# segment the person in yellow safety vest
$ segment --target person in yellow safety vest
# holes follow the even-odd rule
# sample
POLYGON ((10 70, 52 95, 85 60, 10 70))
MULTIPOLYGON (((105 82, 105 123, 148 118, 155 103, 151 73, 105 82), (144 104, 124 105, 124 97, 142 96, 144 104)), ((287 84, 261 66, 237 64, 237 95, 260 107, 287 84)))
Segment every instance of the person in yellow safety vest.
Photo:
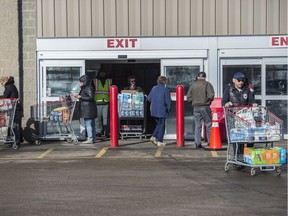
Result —
POLYGON ((110 87, 112 84, 112 80, 107 78, 106 76, 106 72, 101 68, 100 67, 98 74, 93 80, 94 87, 95 91, 94 100, 96 101, 97 107, 97 117, 95 122, 96 126, 96 134, 97 136, 101 136, 104 132, 105 137, 108 138, 110 137, 110 130, 108 122, 109 120, 108 115, 109 117, 109 106, 110 98, 109 91, 110 87))

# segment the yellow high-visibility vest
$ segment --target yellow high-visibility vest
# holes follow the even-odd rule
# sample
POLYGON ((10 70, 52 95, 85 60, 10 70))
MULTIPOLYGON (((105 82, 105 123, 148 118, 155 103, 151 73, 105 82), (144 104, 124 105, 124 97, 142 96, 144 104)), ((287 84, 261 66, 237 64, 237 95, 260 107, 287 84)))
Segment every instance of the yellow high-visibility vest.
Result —
POLYGON ((112 81, 111 79, 107 79, 106 78, 105 83, 103 87, 101 80, 96 79, 92 81, 94 81, 95 89, 94 101, 95 100, 97 102, 110 102, 109 89, 112 83, 112 81))

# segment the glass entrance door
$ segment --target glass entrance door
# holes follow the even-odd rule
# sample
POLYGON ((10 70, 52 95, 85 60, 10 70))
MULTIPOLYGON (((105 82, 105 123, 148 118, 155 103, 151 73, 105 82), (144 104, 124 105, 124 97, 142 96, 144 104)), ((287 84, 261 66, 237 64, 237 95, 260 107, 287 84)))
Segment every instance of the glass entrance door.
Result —
POLYGON ((203 70, 204 64, 204 59, 175 59, 173 60, 161 60, 161 74, 168 78, 168 82, 167 86, 170 90, 172 99, 172 109, 167 120, 166 124, 166 128, 165 139, 176 139, 176 89, 177 85, 183 85, 184 87, 185 102, 184 103, 184 110, 185 138, 194 138, 194 120, 192 114, 193 113, 191 103, 186 102, 186 96, 190 86, 193 82, 195 80, 196 76, 199 72, 203 70))
POLYGON ((78 93, 80 89, 79 86, 79 77, 84 74, 85 68, 85 62, 80 60, 72 61, 63 60, 55 61, 45 60, 40 62, 40 71, 38 80, 39 96, 39 101, 42 102, 50 101, 54 101, 59 99, 59 97, 63 97, 72 93, 78 93))
POLYGON ((223 90, 228 83, 231 82, 234 73, 240 71, 247 77, 254 88, 254 92, 256 100, 259 105, 266 106, 271 112, 275 114, 285 122, 283 126, 285 137, 287 136, 287 79, 288 73, 287 58, 259 58, 257 59, 235 59, 221 60, 222 82, 220 86, 221 91, 221 95, 223 95, 223 90))
POLYGON ((287 103, 287 90, 288 64, 286 58, 276 58, 278 59, 272 58, 263 59, 263 68, 265 71, 265 78, 263 83, 264 85, 263 89, 265 97, 262 102, 270 111, 278 116, 284 122, 283 127, 286 140, 287 138, 287 112, 288 108, 287 103))

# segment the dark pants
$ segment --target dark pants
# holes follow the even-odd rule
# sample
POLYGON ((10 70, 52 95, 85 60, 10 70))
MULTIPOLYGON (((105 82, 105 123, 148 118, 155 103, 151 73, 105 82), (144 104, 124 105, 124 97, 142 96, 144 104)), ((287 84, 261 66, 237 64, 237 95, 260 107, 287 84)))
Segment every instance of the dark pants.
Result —
MULTIPOLYGON (((16 110, 13 123, 13 130, 15 137, 15 141, 17 145, 20 145, 21 142, 23 142, 23 131, 21 126, 22 122, 22 112, 20 112, 16 110)), ((13 134, 10 127, 9 129, 8 127, 8 137, 13 136, 13 134)))
POLYGON ((210 136, 212 124, 212 117, 211 110, 209 106, 204 106, 202 107, 194 107, 194 112, 193 114, 195 118, 195 142, 197 145, 201 144, 201 140, 202 122, 204 121, 206 128, 206 133, 208 141, 209 144, 210 142, 210 136))
POLYGON ((153 137, 155 137, 159 142, 163 142, 163 139, 165 131, 165 125, 166 117, 161 118, 155 117, 154 118, 156 122, 156 127, 153 133, 153 137))
MULTIPOLYGON (((238 144, 237 156, 239 153, 240 155, 244 154, 244 145, 246 144, 238 144)), ((247 143, 247 147, 254 147, 254 144, 252 143, 247 143)), ((236 144, 233 144, 234 155, 235 155, 236 149, 236 144)))

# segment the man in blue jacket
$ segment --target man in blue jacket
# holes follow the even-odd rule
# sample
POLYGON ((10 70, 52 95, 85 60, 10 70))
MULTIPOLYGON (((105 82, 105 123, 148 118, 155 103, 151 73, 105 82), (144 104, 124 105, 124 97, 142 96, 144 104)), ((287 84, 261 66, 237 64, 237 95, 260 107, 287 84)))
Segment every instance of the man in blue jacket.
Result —
POLYGON ((151 116, 155 118, 156 123, 156 127, 150 140, 152 143, 158 146, 163 146, 167 145, 163 142, 163 139, 165 131, 165 122, 171 109, 171 104, 172 102, 169 90, 165 87, 167 80, 168 79, 164 76, 159 76, 157 80, 157 85, 153 87, 151 91, 148 96, 148 101, 152 102, 151 103, 150 108, 151 116))

